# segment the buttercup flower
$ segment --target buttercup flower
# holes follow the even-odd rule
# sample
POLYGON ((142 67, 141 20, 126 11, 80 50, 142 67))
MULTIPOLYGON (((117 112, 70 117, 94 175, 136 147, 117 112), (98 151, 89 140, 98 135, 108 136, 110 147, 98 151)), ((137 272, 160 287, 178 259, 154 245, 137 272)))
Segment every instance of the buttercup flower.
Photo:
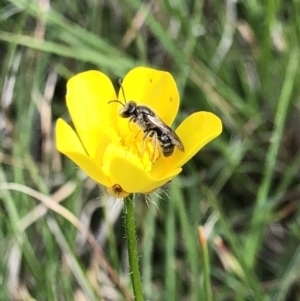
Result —
POLYGON ((221 133, 222 129, 222 124, 219 118, 210 112, 198 112, 191 115, 181 123, 175 132, 180 138, 184 146, 183 152, 176 147, 173 154, 169 157, 164 157, 161 152, 159 143, 152 142, 150 137, 144 139, 144 132, 134 123, 118 115, 122 104, 110 100, 118 100, 124 104, 130 100, 148 107, 163 121, 169 126, 174 122, 179 106, 179 96, 175 82, 170 73, 143 67, 137 67, 129 72, 125 77, 117 97, 112 83, 106 75, 98 71, 88 71, 76 75, 68 81, 66 99, 67 105, 75 130, 62 119, 58 120, 56 126, 56 141, 57 149, 71 159, 95 181, 107 187, 109 193, 116 197, 124 197, 132 193, 147 193, 152 191, 168 182, 181 172, 183 165, 189 160, 204 146, 221 133))

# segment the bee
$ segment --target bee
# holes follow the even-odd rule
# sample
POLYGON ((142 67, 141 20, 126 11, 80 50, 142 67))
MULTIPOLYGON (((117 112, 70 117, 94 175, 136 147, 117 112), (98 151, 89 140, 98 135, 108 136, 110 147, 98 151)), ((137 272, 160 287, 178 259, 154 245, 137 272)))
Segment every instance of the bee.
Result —
POLYGON ((123 94, 125 104, 118 100, 112 100, 108 103, 116 102, 122 105, 122 107, 119 112, 119 116, 123 118, 129 118, 129 123, 134 122, 144 133, 143 142, 147 137, 154 138, 154 152, 156 148, 157 140, 158 140, 160 145, 162 154, 167 158, 172 155, 176 146, 180 151, 184 152, 184 146, 182 142, 176 133, 167 125, 148 107, 143 105, 139 105, 134 101, 131 100, 127 102, 126 100, 124 91, 120 81, 119 83, 123 94))

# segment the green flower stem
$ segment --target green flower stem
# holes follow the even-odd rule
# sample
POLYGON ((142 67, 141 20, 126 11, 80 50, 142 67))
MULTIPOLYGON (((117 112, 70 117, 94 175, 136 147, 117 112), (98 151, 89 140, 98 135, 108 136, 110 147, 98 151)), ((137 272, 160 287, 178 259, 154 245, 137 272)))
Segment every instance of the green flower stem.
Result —
POLYGON ((143 301, 144 299, 142 289, 141 277, 140 276, 138 258, 137 245, 135 228, 134 209, 134 205, 133 198, 134 197, 130 196, 124 199, 124 213, 126 233, 129 261, 131 278, 135 300, 138 301, 143 301))

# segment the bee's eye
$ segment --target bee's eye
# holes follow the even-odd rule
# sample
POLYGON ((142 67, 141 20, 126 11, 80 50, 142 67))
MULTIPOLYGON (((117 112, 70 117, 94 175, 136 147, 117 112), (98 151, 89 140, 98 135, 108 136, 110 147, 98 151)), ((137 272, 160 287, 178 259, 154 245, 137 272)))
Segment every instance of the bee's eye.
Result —
POLYGON ((137 106, 133 103, 130 103, 128 106, 128 111, 129 113, 133 113, 135 111, 136 107, 137 106))
POLYGON ((136 104, 133 102, 128 102, 125 106, 120 109, 119 114, 121 117, 125 118, 129 118, 132 114, 135 115, 136 113, 136 104))

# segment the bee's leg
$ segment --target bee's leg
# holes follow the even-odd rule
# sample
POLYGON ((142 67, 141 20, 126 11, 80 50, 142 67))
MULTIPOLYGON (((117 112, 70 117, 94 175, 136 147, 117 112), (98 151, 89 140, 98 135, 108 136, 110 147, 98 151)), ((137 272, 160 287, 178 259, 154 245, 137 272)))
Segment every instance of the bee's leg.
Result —
POLYGON ((136 118, 137 117, 133 116, 129 118, 128 125, 130 132, 131 130, 130 123, 132 122, 136 122, 136 118))
POLYGON ((141 131, 140 129, 135 137, 135 140, 137 138, 141 131))
POLYGON ((128 127, 131 132, 130 122, 132 121, 130 119, 128 122, 128 127))
POLYGON ((153 152, 151 160, 153 164, 154 163, 155 153, 156 155, 157 141, 158 139, 156 131, 152 130, 153 131, 146 132, 144 136, 144 140, 148 137, 153 138, 152 141, 154 149, 153 152))
POLYGON ((152 132, 154 131, 148 131, 144 130, 143 142, 142 147, 142 156, 144 152, 146 147, 145 144, 145 140, 148 138, 146 137, 151 137, 153 136, 152 132))
POLYGON ((153 131, 152 130, 151 137, 154 137, 153 140, 154 149, 153 152, 151 160, 153 164, 154 162, 155 157, 157 146, 157 142, 158 138, 157 136, 157 132, 153 131))
POLYGON ((146 131, 144 131, 143 143, 142 152, 142 156, 143 156, 146 146, 145 145, 145 141, 150 134, 150 132, 146 131))

